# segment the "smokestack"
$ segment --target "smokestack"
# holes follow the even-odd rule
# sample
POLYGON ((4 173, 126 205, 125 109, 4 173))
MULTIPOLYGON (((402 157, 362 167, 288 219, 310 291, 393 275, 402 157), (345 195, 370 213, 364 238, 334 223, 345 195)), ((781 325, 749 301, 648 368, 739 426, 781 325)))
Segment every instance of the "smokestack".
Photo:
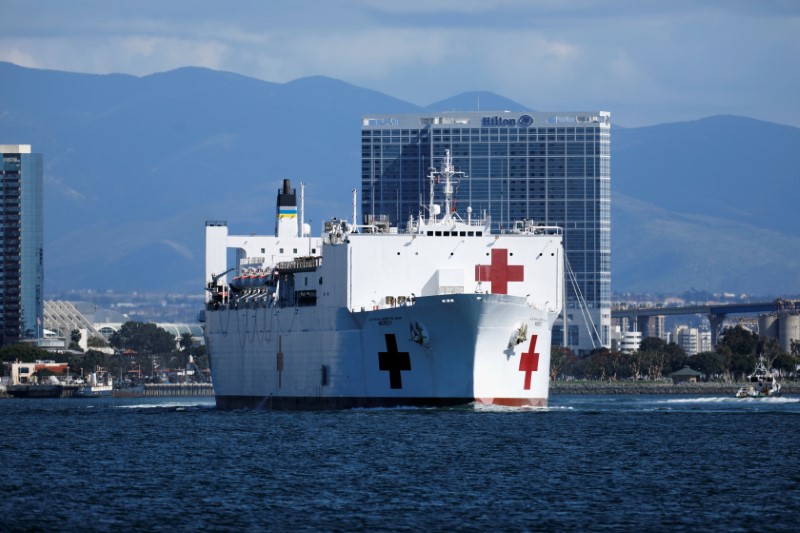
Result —
POLYGON ((282 189, 279 189, 277 200, 276 221, 276 236, 293 238, 298 236, 297 212, 297 205, 296 192, 291 187, 289 179, 284 179, 282 189))

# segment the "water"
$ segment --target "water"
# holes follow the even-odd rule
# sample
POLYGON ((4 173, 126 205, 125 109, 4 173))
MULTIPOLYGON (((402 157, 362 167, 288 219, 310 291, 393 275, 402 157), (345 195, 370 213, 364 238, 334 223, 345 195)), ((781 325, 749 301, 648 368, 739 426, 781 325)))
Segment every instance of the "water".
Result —
POLYGON ((335 412, 218 412, 210 399, 128 399, 0 400, 0 530, 297 531, 555 531, 645 530, 796 531, 800 509, 800 397, 740 401, 730 398, 659 396, 553 396, 548 410, 484 408, 354 410, 335 412))

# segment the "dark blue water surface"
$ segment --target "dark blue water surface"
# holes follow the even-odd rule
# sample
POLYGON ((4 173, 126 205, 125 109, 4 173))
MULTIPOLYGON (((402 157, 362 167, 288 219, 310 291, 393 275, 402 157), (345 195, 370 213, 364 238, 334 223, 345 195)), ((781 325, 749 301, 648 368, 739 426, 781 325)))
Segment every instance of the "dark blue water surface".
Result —
POLYGON ((485 408, 356 410, 333 412, 219 412, 211 399, 122 399, 0 400, 0 530, 209 531, 536 531, 626 530, 797 531, 800 523, 800 397, 741 401, 730 398, 660 396, 553 396, 549 409, 529 410, 485 408))

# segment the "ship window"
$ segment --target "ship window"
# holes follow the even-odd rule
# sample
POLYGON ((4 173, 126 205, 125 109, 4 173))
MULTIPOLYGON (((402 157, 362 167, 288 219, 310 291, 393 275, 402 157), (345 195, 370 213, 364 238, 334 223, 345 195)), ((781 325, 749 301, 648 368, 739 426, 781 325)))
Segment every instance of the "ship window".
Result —
POLYGON ((442 232, 440 231, 435 231, 435 236, 437 236, 437 237, 442 235, 442 232))
POLYGON ((293 251, 294 254, 298 253, 297 252, 297 248, 294 248, 293 251))
POLYGON ((323 282, 323 278, 321 276, 319 279, 319 283, 321 286, 323 282))
POLYGON ((433 231, 427 231, 427 236, 433 236, 433 231))
POLYGON ((328 384, 328 369, 327 365, 322 365, 321 368, 321 385, 323 386, 327 386, 328 384))
POLYGON ((312 254, 315 254, 316 253, 316 249, 314 248, 312 248, 311 251, 312 254))
POLYGON ((472 231, 468 231, 467 234, 467 236, 471 237, 474 236, 474 232, 472 231))
POLYGON ((279 249, 279 253, 283 254, 282 253, 285 251, 283 250, 285 249, 281 248, 279 249))
POLYGON ((476 234, 476 236, 480 237, 481 235, 482 237, 482 231, 477 231, 476 234))
POLYGON ((460 231, 459 235, 462 237, 466 236, 466 232, 464 231, 460 231))
POLYGON ((301 291, 296 291, 294 297, 295 295, 295 305, 299 307, 316 306, 317 295, 316 290, 303 290, 301 291))
POLYGON ((265 253, 265 248, 261 248, 261 253, 265 253))

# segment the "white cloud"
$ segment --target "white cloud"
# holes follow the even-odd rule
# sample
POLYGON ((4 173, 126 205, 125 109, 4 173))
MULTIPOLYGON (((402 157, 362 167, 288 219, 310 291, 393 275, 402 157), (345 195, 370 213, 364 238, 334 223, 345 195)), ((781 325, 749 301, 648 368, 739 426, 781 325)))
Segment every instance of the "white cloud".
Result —
POLYGON ((143 75, 189 65, 227 70, 277 83, 311 75, 327 75, 423 105, 468 90, 488 89, 538 109, 603 108, 629 115, 628 125, 651 123, 669 116, 735 113, 773 120, 788 116, 800 124, 797 94, 800 84, 796 58, 800 52, 800 4, 776 2, 600 2, 595 0, 501 1, 464 0, 389 2, 378 0, 355 0, 321 4, 311 1, 234 3, 221 10, 217 2, 205 1, 167 3, 146 0, 123 4, 86 1, 82 10, 46 0, 31 4, 7 0, 0 8, 0 59, 27 66, 94 73, 118 72, 143 75), (12 26, 2 20, 22 21, 12 26))
POLYGON ((23 52, 16 46, 9 43, 6 45, 1 38, 0 41, 0 60, 31 68, 40 68, 40 64, 35 57, 35 55, 28 52, 23 52))
POLYGON ((193 254, 189 247, 185 245, 169 239, 162 239, 160 242, 170 248, 179 255, 190 261, 194 260, 193 254))
POLYGON ((164 39, 151 37, 147 38, 141 37, 131 37, 122 40, 121 44, 121 48, 126 51, 131 55, 148 57, 152 56, 159 44, 164 42, 164 39))

